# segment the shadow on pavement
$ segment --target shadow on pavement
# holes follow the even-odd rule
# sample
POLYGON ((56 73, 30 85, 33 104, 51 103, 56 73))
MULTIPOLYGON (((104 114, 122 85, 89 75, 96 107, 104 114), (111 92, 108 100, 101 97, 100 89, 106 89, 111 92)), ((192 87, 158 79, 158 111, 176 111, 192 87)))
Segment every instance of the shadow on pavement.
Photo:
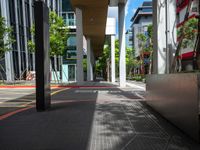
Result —
POLYGON ((97 105, 96 114, 96 122, 97 126, 101 126, 105 131, 97 133, 102 136, 102 139, 112 139, 112 147, 109 147, 109 150, 118 150, 122 149, 127 150, 131 149, 142 150, 166 150, 170 149, 183 150, 196 150, 200 149, 200 145, 194 141, 188 136, 186 135, 172 124, 162 117, 147 105, 144 100, 139 97, 130 91, 127 92, 121 89, 115 89, 120 92, 110 92, 111 97, 120 97, 120 99, 124 99, 119 102, 109 101, 97 105), (136 101, 132 98, 135 97, 136 101))

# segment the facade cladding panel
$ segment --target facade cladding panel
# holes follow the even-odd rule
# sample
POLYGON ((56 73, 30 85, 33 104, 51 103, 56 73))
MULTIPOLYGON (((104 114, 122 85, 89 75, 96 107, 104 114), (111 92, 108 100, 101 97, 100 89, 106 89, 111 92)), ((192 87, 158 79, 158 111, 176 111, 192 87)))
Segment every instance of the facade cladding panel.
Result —
MULTIPOLYGON (((9 60, 11 64, 9 70, 12 69, 12 71, 8 72, 7 73, 9 73, 13 72, 14 74, 13 79, 11 80, 22 79, 22 80, 26 79, 26 74, 30 71, 34 71, 35 65, 34 67, 35 61, 34 63, 35 54, 28 51, 28 47, 27 47, 29 39, 34 41, 33 37, 31 34, 31 28, 34 23, 34 0, 3 0, 0 1, 1 6, 4 10, 0 9, 0 12, 1 16, 7 19, 6 21, 13 31, 12 30, 12 35, 15 40, 15 41, 11 46, 11 51, 10 51, 12 58, 12 62, 10 58, 3 58, 0 62, 4 68, 0 70, 1 75, 0 76, 0 80, 2 79, 6 79, 6 69, 7 68, 9 67, 4 65, 5 63, 5 59, 9 60)), ((50 10, 58 12, 60 10, 61 2, 60 0, 55 0, 55 3, 51 0, 45 0, 50 10)))

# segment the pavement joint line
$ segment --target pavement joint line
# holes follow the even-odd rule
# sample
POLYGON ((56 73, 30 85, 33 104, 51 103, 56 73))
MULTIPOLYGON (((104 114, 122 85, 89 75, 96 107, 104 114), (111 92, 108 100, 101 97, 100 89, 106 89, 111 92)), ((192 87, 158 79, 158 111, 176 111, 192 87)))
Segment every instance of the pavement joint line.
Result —
POLYGON ((52 102, 52 104, 56 104, 67 103, 71 103, 84 102, 95 102, 95 100, 66 100, 68 101, 64 101, 52 102))
MULTIPOLYGON (((20 109, 7 113, 3 115, 0 115, 0 121, 12 116, 16 114, 30 109, 36 107, 34 106, 28 106, 28 104, 25 108, 23 107, 19 107, 15 106, 15 108, 23 108, 21 109, 20 109)), ((65 91, 63 90, 67 90, 70 88, 64 88, 66 89, 61 89, 53 92, 52 94, 51 92, 51 96, 59 93, 60 92, 65 91)))
POLYGON ((155 122, 155 118, 154 120, 151 115, 150 115, 143 109, 140 110, 147 116, 149 116, 149 119, 151 119, 151 121, 155 123, 160 129, 161 131, 169 136, 170 136, 162 126, 156 121, 155 122))
POLYGON ((138 88, 144 90, 147 88, 134 84, 130 83, 126 83, 128 86, 138 88))
POLYGON ((145 99, 145 97, 136 92, 135 91, 135 95, 143 99, 145 99))
POLYGON ((19 105, 21 106, 0 106, 0 108, 22 108, 27 107, 23 105, 19 105))
POLYGON ((133 135, 133 136, 128 142, 121 150, 125 150, 129 144, 133 142, 137 136, 137 134, 133 135))

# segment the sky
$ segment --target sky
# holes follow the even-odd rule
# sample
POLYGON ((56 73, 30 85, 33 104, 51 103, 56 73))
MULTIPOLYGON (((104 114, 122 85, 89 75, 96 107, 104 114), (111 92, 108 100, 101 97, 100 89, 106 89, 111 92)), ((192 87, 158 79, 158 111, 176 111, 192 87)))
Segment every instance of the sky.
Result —
MULTIPOLYGON (((150 0, 128 0, 126 6, 126 30, 130 29, 131 23, 131 21, 130 21, 135 12, 139 6, 141 6, 144 1, 152 1, 150 0)), ((116 7, 110 7, 108 13, 108 17, 115 17, 117 20, 118 16, 118 8, 116 7)))

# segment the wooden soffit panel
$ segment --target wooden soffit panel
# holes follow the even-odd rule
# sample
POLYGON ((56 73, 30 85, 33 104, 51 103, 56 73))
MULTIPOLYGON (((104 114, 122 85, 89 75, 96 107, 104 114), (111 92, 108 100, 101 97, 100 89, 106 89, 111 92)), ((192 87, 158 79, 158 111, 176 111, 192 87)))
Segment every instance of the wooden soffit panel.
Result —
POLYGON ((105 35, 106 24, 108 7, 109 3, 109 0, 71 0, 72 5, 74 8, 75 9, 77 7, 81 9, 82 10, 83 18, 83 33, 86 38, 90 37, 89 38, 91 39, 92 47, 96 56, 99 56, 101 53, 102 52, 104 43, 105 35))

